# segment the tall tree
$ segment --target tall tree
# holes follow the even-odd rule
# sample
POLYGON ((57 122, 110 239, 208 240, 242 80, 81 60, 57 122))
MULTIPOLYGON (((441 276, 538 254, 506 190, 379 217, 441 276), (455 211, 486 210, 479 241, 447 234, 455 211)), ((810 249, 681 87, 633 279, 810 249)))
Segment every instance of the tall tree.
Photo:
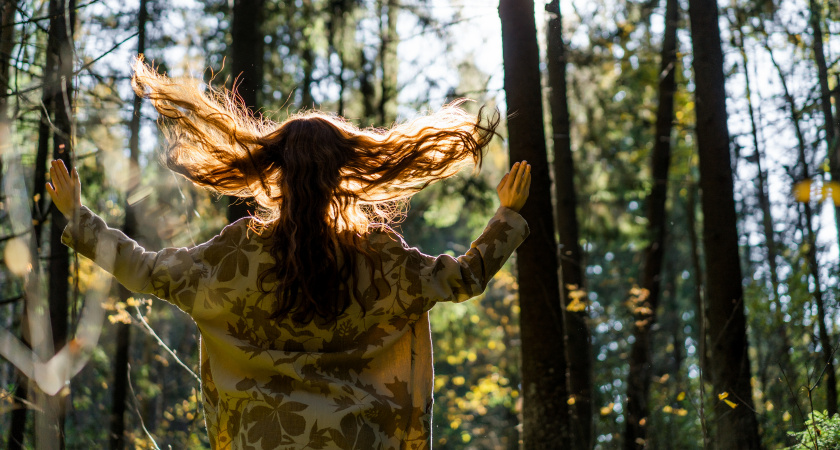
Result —
MULTIPOLYGON (((828 158, 830 165, 831 178, 835 181, 840 181, 840 146, 838 138, 840 124, 834 121, 831 104, 831 92, 828 82, 829 75, 825 56, 822 27, 821 4, 816 0, 809 0, 810 18, 810 23, 812 30, 812 34, 814 58, 816 62, 820 96, 820 104, 823 112, 828 158)), ((840 204, 835 204, 835 215, 838 223, 840 223, 840 204)), ((840 237, 840 225, 836 229, 840 237)))
MULTIPOLYGON (((813 279, 813 287, 812 294, 817 307, 818 338, 821 346, 826 379, 823 383, 826 389, 826 409, 831 417, 838 411, 837 397, 837 387, 836 370, 833 359, 834 352, 831 338, 826 325, 828 317, 823 296, 823 290, 817 258, 816 237, 815 228, 813 224, 813 211, 809 201, 804 201, 800 215, 806 245, 804 245, 809 273, 813 279)), ((800 180, 807 180, 811 177, 806 150, 807 146, 804 133, 800 124, 801 113, 797 106, 785 75, 765 38, 765 48, 768 52, 772 63, 778 74, 784 98, 790 113, 789 117, 797 140, 799 175, 800 180)))
MULTIPOLYGON (((10 69, 11 55, 15 45, 15 17, 18 5, 18 0, 3 0, 0 4, 0 54, 0 105, 0 138, 3 142, 4 147, 10 142, 11 122, 9 115, 9 103, 11 98, 8 94, 11 77, 10 69)), ((24 432, 27 413, 28 381, 21 371, 15 370, 15 387, 12 413, 7 443, 7 448, 17 450, 23 447, 24 432)), ((21 323, 23 342, 28 343, 27 333, 25 329, 27 321, 24 316, 21 323)), ((0 175, 3 171, 2 159, 0 159, 0 175)), ((1 148, 0 154, 6 153, 7 148, 1 148)))
POLYGON ((699 160, 706 285, 705 293, 708 306, 708 335, 712 357, 709 361, 714 394, 735 404, 734 409, 723 401, 716 403, 715 449, 759 449, 760 442, 752 395, 741 269, 739 259, 738 239, 726 104, 726 97, 717 3, 713 0, 689 0, 689 7, 695 86, 696 126, 699 160))
POLYGON ((520 324, 522 343, 522 390, 524 398, 523 421, 523 439, 525 448, 569 448, 568 395, 566 387, 566 371, 563 315, 557 273, 557 258, 551 200, 551 184, 546 152, 537 38, 533 0, 501 0, 499 8, 502 28, 505 91, 507 100, 510 162, 526 160, 532 165, 531 197, 520 213, 528 221, 531 232, 530 237, 519 247, 517 255, 520 307, 520 324))
MULTIPOLYGON (((265 10, 265 0, 233 0, 231 31, 232 43, 230 49, 231 73, 235 81, 236 91, 245 105, 252 110, 258 109, 263 83, 264 35, 263 26, 265 10)), ((237 197, 229 197, 228 219, 230 223, 243 217, 247 217, 251 212, 247 200, 237 197)))
MULTIPOLYGON (((117 322, 116 350, 114 361, 114 374, 110 423, 110 437, 109 441, 111 449, 123 449, 125 445, 124 441, 126 401, 128 383, 129 353, 131 338, 131 323, 117 322)), ((139 153, 139 139, 142 98, 134 94, 132 115, 130 122, 129 153, 129 183, 124 204, 125 216, 123 231, 129 237, 136 238, 138 226, 136 209, 129 200, 133 191, 139 186, 140 178, 139 153)), ((147 0, 140 0, 138 15, 138 54, 144 54, 146 50, 146 23, 148 19, 147 0)), ((121 302, 126 303, 132 293, 120 284, 118 288, 121 302)))
POLYGON ((377 108, 377 114, 380 126, 389 126, 396 118, 397 76, 398 67, 397 52, 399 37, 397 32, 398 4, 397 0, 378 0, 380 28, 380 36, 379 63, 382 75, 381 79, 380 96, 377 108))
MULTIPOLYGON (((72 167, 72 125, 71 120, 74 94, 73 85, 73 37, 76 11, 75 0, 49 0, 49 28, 46 52, 46 70, 55 74, 43 84, 46 113, 51 114, 52 158, 62 160, 67 167, 72 167)), ((68 335, 69 279, 70 275, 69 254, 68 248, 61 242, 61 237, 68 220, 52 205, 50 213, 49 256, 48 274, 49 278, 49 309, 53 348, 57 350, 65 346, 68 335)), ((38 446, 53 446, 64 447, 64 421, 69 393, 69 389, 62 389, 55 398, 46 399, 42 425, 37 427, 38 446)))
POLYGON ((651 338, 651 329, 656 320, 660 299, 662 264, 666 241, 666 206, 669 170, 671 159, 671 138, 674 115, 674 96, 676 89, 677 55, 677 29, 679 21, 679 5, 677 0, 666 0, 665 29, 661 53, 659 84, 659 101, 653 150, 651 157, 652 190, 648 196, 646 213, 650 240, 645 252, 645 260, 642 277, 642 287, 647 299, 634 307, 634 340, 630 353, 626 411, 627 410, 624 449, 641 449, 646 447, 647 431, 646 425, 649 413, 648 400, 652 375, 651 338))
POLYGON ((553 134, 555 199, 556 203, 556 217, 559 234, 559 253, 561 272, 561 288, 566 342, 569 392, 576 398, 570 409, 570 429, 574 447, 583 449, 591 448, 593 443, 592 422, 592 349, 591 335, 587 323, 588 315, 585 308, 565 308, 575 300, 574 292, 582 292, 584 285, 581 248, 579 243, 574 161, 571 149, 570 120, 567 96, 566 63, 566 51, 562 29, 562 16, 559 0, 553 0, 545 7, 550 16, 547 30, 548 54, 548 76, 550 91, 549 101, 553 134))
MULTIPOLYGON (((792 382, 792 386, 799 386, 796 382, 796 374, 791 364, 789 352, 791 346, 780 298, 780 285, 778 261, 778 248, 768 189, 767 174, 763 165, 763 152, 759 137, 759 117, 753 105, 753 95, 748 54, 745 43, 745 29, 746 12, 740 9, 735 9, 735 22, 732 29, 735 44, 741 57, 741 69, 744 74, 745 92, 754 153, 751 159, 755 162, 757 171, 756 182, 758 201, 762 216, 762 228, 764 236, 771 290, 771 300, 776 311, 772 318, 773 323, 771 335, 765 336, 775 345, 769 345, 768 352, 771 356, 768 360, 779 365, 792 382)), ((777 405, 783 405, 789 396, 787 390, 780 382, 768 389, 768 396, 777 405)), ((759 369, 769 381, 776 370, 775 367, 763 367, 759 363, 759 369)))

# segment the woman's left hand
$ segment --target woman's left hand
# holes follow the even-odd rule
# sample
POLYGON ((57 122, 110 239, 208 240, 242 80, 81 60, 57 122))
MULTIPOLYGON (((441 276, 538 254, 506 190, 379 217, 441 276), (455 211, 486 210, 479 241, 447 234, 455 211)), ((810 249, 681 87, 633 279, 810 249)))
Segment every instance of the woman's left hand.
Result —
POLYGON ((62 160, 53 160, 50 168, 51 182, 46 183, 47 191, 52 199, 53 203, 58 209, 68 220, 71 219, 75 211, 81 207, 81 186, 77 171, 73 168, 72 175, 68 172, 67 168, 62 160))

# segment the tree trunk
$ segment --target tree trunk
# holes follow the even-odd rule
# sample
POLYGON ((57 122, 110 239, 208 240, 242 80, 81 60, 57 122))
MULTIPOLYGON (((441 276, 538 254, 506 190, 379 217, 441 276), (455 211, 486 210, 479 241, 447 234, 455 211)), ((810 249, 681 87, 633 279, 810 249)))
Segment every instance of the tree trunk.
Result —
MULTIPOLYGON (((815 0, 809 0, 810 22, 812 28, 814 57, 816 63, 820 93, 820 102, 823 114, 828 157, 830 168, 831 177, 833 181, 840 182, 840 145, 838 145, 838 124, 834 121, 831 104, 831 93, 828 82, 828 72, 823 43, 821 8, 820 4, 815 0)), ((840 204, 835 204, 835 214, 836 222, 840 224, 840 204)), ((840 237, 840 225, 837 230, 840 237)))
POLYGON ((689 7, 693 53, 693 63, 696 87, 695 94, 697 120, 696 133, 698 144, 705 261, 706 287, 705 291, 709 309, 709 337, 711 348, 710 366, 714 395, 724 396, 737 407, 732 408, 722 401, 716 403, 715 449, 759 449, 761 444, 753 404, 740 264, 729 138, 725 101, 726 97, 717 3, 711 0, 689 0, 689 7))
MULTIPOLYGON (((18 0, 2 0, 0 4, 0 25, 2 29, 0 33, 0 91, 3 95, 0 99, 0 147, 0 154, 5 153, 10 142, 11 131, 10 126, 12 120, 9 116, 9 101, 11 97, 6 95, 10 86, 10 57, 15 44, 14 35, 15 14, 17 9, 18 0)), ((15 389, 7 445, 10 450, 23 448, 23 442, 27 412, 28 380, 21 372, 15 369, 15 389)), ((22 341, 28 345, 29 341, 26 328, 27 323, 24 306, 21 321, 21 331, 22 341)), ((0 174, 2 174, 2 161, 0 161, 0 174)), ((9 308, 14 311, 14 305, 9 308)))
POLYGON ((508 122, 510 162, 526 160, 532 165, 532 182, 530 198, 520 212, 530 225, 531 235, 519 248, 517 254, 522 348, 523 440, 525 448, 569 448, 568 404, 571 400, 566 389, 566 371, 563 315, 557 271, 557 256, 550 194, 551 190, 549 170, 547 162, 536 28, 533 0, 501 0, 499 10, 502 26, 504 71, 504 82, 509 116, 508 122))
MULTIPOLYGON (((811 274, 814 279, 814 299, 818 309, 819 339, 822 350, 826 376, 824 383, 826 390, 826 409, 831 417, 837 413, 837 385, 831 341, 826 325, 827 316, 823 298, 823 294, 816 255, 816 238, 812 221, 813 211, 807 200, 804 204, 804 227, 803 234, 808 241, 806 256, 811 274)), ((800 176, 804 181, 811 177, 806 158, 806 141, 800 125, 800 114, 797 108, 793 97, 789 90, 786 78, 765 38, 765 47, 779 76, 784 96, 790 110, 790 118, 797 138, 800 169, 800 176)))
POLYGON ((397 93, 397 71, 398 67, 397 48, 399 37, 397 31, 398 5, 396 0, 379 0, 380 38, 381 39, 379 57, 382 76, 381 81, 381 93, 377 109, 380 126, 387 126, 396 119, 395 105, 397 93))
MULTIPOLYGON (((550 16, 547 31, 548 52, 547 63, 550 92, 551 123, 553 132, 554 178, 557 226, 559 234, 559 254, 561 273, 561 305, 568 306, 573 300, 571 292, 584 290, 585 283, 582 265, 582 253, 579 243, 577 212, 577 196, 574 182, 575 172, 570 135, 570 120, 567 97, 566 62, 566 52, 562 29, 562 16, 559 0, 554 0, 545 7, 550 16)), ((564 326, 566 331, 566 352, 569 393, 576 399, 570 408, 570 435, 573 448, 589 449, 593 446, 592 413, 592 346, 587 311, 570 311, 563 307, 564 326)))
MULTIPOLYGON (((252 110, 258 109, 263 83, 264 33, 263 29, 265 0, 233 0, 231 31, 232 43, 230 53, 232 75, 235 81, 235 87, 244 104, 252 110)), ((229 196, 228 219, 231 223, 241 218, 246 217, 253 213, 253 208, 248 204, 251 199, 229 196)))
MULTIPOLYGON (((762 225, 765 238, 765 242, 772 293, 771 300, 776 308, 773 318, 775 322, 772 332, 766 337, 770 345, 768 359, 777 362, 793 387, 798 386, 789 353, 791 346, 787 333, 787 328, 784 322, 779 292, 780 285, 777 260, 778 253, 767 185, 767 175, 762 166, 763 155, 759 140, 759 130, 752 100, 751 79, 749 71, 749 60, 744 43, 743 24, 738 15, 739 19, 733 30, 737 38, 736 44, 739 50, 743 63, 742 68, 745 78, 745 90, 754 148, 754 157, 757 168, 757 180, 759 206, 762 212, 762 225), (778 360, 773 356, 778 355, 778 360)), ((764 384, 764 388, 776 406, 782 406, 789 397, 786 387, 775 384, 772 388, 764 384)), ((766 372, 777 373, 777 367, 766 367, 763 374, 768 381, 772 379, 766 372)), ((793 403, 798 404, 797 400, 792 398, 793 403)))
MULTIPOLYGON (((123 449, 125 445, 125 422, 126 400, 128 385, 129 354, 131 339, 131 324, 119 322, 116 326, 116 348, 114 362, 114 373, 110 422, 110 436, 109 443, 112 450, 123 449)), ((135 95, 133 101, 133 112, 130 123, 129 149, 130 153, 129 164, 129 185, 126 192, 125 211, 125 220, 123 226, 123 231, 128 237, 136 238, 137 225, 135 209, 127 200, 140 183, 139 156, 139 139, 142 98, 135 95)), ((147 0, 140 0, 138 15, 138 54, 144 54, 146 50, 146 23, 148 19, 147 0)), ((125 303, 132 293, 120 284, 118 288, 120 301, 125 303)))
POLYGON ((647 437, 646 428, 649 412, 648 401, 652 372, 652 364, 650 334, 653 325, 656 321, 660 298, 662 264, 666 241, 666 206, 669 170, 671 159, 671 137, 674 114, 674 96, 676 89, 677 55, 677 29, 679 21, 678 0, 667 0, 664 38, 661 53, 659 84, 659 102, 656 125, 655 140, 651 160, 653 186, 647 200, 647 218, 650 240, 645 252, 645 262, 642 277, 642 287, 647 293, 647 299, 636 306, 634 313, 634 342, 631 349, 627 389, 626 420, 624 449, 644 449, 647 437))
MULTIPOLYGON (((68 168, 72 168, 72 140, 71 119, 73 104, 73 63, 74 53, 72 39, 75 20, 75 0, 51 0, 49 5, 50 23, 46 54, 47 60, 47 68, 55 69, 56 77, 51 84, 44 84, 43 89, 48 92, 50 102, 46 104, 49 112, 53 115, 52 123, 53 133, 53 159, 62 159, 68 168)), ((65 345, 68 335, 69 250, 61 241, 61 236, 67 223, 65 217, 52 206, 50 228, 49 287, 49 310, 53 343, 53 348, 57 351, 65 345)), ((69 399, 69 389, 63 389, 54 397, 46 400, 43 426, 37 427, 38 447, 44 446, 64 448, 64 420, 66 412, 66 404, 69 399)))

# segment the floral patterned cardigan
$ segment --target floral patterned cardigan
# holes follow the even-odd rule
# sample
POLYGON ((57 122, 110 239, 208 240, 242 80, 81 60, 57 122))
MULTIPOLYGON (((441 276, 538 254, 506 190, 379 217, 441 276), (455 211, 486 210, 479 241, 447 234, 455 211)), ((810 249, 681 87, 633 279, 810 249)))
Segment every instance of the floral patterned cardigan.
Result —
POLYGON ((218 236, 194 248, 170 248, 150 253, 83 206, 79 221, 66 227, 62 242, 113 274, 128 290, 150 294, 173 303, 192 317, 200 330, 201 384, 207 429, 212 449, 338 448, 345 449, 430 449, 433 382, 432 350, 428 312, 437 302, 461 302, 480 294, 494 275, 529 233, 528 224, 517 212, 501 206, 465 255, 431 257, 407 246, 397 234, 371 232, 366 243, 381 257, 383 271, 371 279, 364 258, 358 258, 356 294, 367 308, 365 315, 356 301, 332 324, 316 321, 304 326, 287 319, 270 320, 274 294, 259 290, 258 276, 273 264, 269 241, 249 230, 247 218, 227 226, 218 236))

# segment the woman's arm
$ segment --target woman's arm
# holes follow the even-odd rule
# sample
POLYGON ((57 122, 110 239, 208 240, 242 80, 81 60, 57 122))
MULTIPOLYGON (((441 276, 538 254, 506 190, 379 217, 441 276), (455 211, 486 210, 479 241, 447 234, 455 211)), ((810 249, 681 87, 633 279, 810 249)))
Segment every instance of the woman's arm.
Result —
POLYGON ((438 301, 462 302, 482 293, 489 282, 529 233, 527 222, 517 213, 527 200, 530 184, 530 166, 524 161, 514 165, 510 173, 506 174, 496 188, 502 204, 482 233, 471 245, 470 249, 463 255, 456 258, 448 255, 434 257, 426 255, 415 248, 410 248, 402 241, 395 243, 394 248, 385 251, 391 255, 404 267, 404 278, 408 282, 404 293, 413 298, 422 299, 425 309, 429 309, 438 301))
POLYGON ((47 184, 47 189, 55 205, 70 221, 62 236, 62 242, 109 272, 128 289, 134 292, 151 294, 171 302, 191 315, 198 288, 199 281, 207 272, 202 256, 213 241, 191 248, 168 248, 158 252, 148 252, 119 230, 108 227, 103 220, 80 203, 80 181, 75 168, 71 175, 62 161, 53 161, 51 169, 52 184, 47 184))

